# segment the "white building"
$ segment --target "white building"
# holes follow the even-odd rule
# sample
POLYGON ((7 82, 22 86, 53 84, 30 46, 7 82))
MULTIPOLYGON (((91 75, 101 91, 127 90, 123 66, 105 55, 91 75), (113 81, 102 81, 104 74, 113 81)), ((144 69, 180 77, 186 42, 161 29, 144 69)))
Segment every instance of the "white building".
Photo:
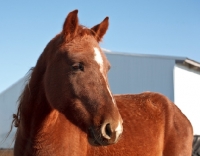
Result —
MULTIPOLYGON (((142 92, 147 91, 159 92, 165 95, 174 102, 182 111, 188 118, 191 122, 193 126, 194 130, 194 134, 200 134, 200 125, 198 119, 200 119, 200 63, 187 58, 181 57, 162 56, 154 55, 128 54, 122 53, 106 52, 107 57, 111 64, 111 69, 109 73, 109 80, 112 92, 115 94, 134 93, 138 93, 142 92)), ((12 120, 12 114, 16 113, 17 105, 17 100, 22 91, 24 86, 26 83, 26 78, 22 78, 13 85, 6 90, 0 94, 0 140, 4 139, 7 133, 10 129, 10 127, 12 120)), ((11 141, 14 136, 14 130, 4 144, 0 143, 0 148, 7 148, 11 147, 11 141)))

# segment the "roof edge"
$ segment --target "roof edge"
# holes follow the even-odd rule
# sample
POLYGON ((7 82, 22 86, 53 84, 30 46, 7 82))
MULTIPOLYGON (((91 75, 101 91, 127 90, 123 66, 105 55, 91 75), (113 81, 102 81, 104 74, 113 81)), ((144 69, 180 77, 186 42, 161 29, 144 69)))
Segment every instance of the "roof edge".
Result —
POLYGON ((116 52, 111 51, 107 52, 108 51, 104 51, 104 49, 102 49, 105 54, 118 55, 126 56, 141 57, 157 58, 166 59, 171 59, 175 60, 184 61, 186 59, 188 58, 186 57, 172 56, 163 55, 149 54, 145 54, 131 53, 116 52))
POLYGON ((178 64, 181 64, 193 69, 200 71, 200 62, 195 61, 186 57, 172 56, 162 55, 146 54, 129 53, 117 52, 108 51, 102 48, 102 49, 105 54, 114 55, 130 56, 135 57, 145 57, 154 58, 167 59, 171 59, 176 60, 174 61, 178 64))
POLYGON ((191 59, 187 58, 185 61, 185 63, 195 66, 198 68, 200 68, 200 63, 191 59))

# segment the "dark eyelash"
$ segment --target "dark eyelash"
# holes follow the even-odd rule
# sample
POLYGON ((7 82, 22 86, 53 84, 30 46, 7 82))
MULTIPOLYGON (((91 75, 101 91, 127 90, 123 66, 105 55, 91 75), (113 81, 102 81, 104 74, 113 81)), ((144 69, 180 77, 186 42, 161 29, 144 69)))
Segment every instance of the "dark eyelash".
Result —
POLYGON ((75 71, 82 70, 80 71, 84 71, 84 67, 83 63, 79 62, 80 63, 76 63, 72 65, 72 69, 75 71))

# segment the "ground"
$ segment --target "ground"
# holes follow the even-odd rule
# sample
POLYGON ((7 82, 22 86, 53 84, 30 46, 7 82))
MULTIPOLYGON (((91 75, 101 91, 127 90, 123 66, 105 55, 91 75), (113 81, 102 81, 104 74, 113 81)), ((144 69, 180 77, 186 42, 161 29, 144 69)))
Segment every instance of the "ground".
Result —
POLYGON ((0 149, 0 156, 13 156, 13 149, 0 149))

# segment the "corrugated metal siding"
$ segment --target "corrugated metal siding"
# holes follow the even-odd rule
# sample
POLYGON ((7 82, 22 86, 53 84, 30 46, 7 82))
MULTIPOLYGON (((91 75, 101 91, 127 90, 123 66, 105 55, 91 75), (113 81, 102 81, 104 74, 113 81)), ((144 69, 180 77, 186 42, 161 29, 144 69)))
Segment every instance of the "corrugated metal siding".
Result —
POLYGON ((109 73, 109 81, 111 89, 114 94, 137 93, 148 91, 159 92, 165 95, 173 101, 174 101, 174 96, 173 75, 173 71, 175 63, 175 59, 169 58, 149 57, 145 57, 125 55, 118 54, 106 53, 106 55, 111 64, 111 69, 109 73))

